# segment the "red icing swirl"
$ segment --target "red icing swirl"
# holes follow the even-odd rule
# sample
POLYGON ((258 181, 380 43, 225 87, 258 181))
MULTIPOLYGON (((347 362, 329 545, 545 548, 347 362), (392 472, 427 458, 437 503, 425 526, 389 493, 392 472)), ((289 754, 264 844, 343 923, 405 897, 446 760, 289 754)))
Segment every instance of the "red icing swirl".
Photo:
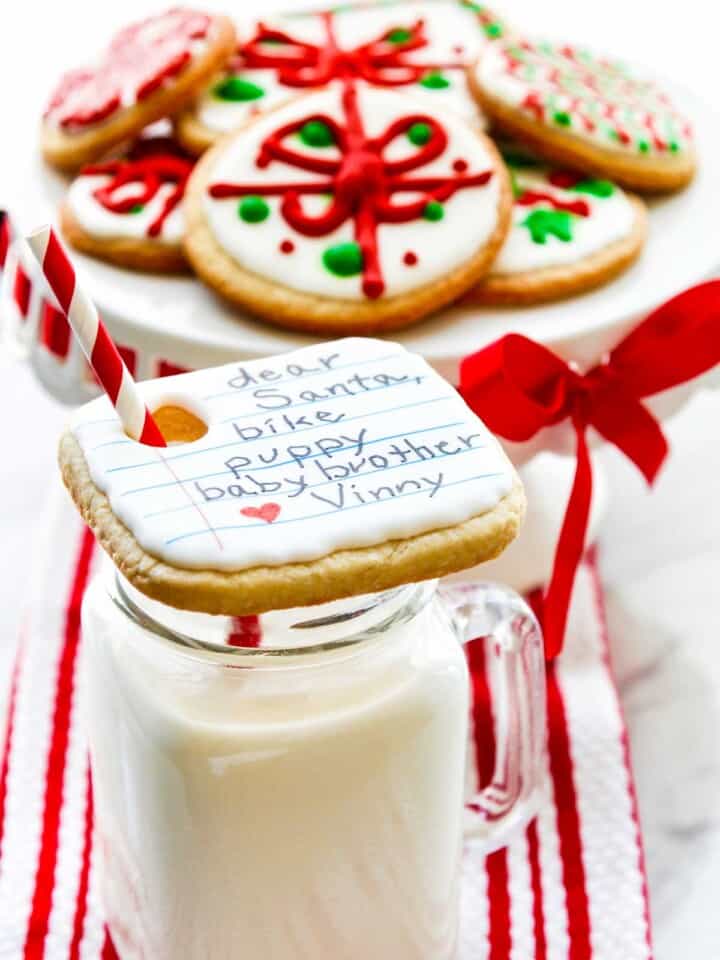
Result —
POLYGON ((144 205, 152 201, 162 186, 170 183, 173 187, 164 200, 160 212, 150 224, 147 230, 147 235, 154 238, 159 236, 167 218, 183 199, 186 183, 193 166, 191 161, 180 156, 162 153, 151 153, 138 159, 121 160, 87 166, 82 170, 81 175, 107 174, 111 180, 93 191, 92 196, 104 208, 116 214, 128 214, 138 205, 144 205), (140 189, 129 191, 125 188, 136 183, 140 189))
POLYGON ((487 185, 493 175, 492 169, 473 174, 456 173, 445 175, 405 176, 439 158, 447 149, 448 137, 442 124, 431 115, 409 114, 392 122, 379 137, 366 136, 354 81, 346 79, 342 96, 344 123, 340 124, 329 115, 311 115, 286 124, 270 134, 262 143, 256 162, 261 170, 275 161, 322 175, 322 180, 274 183, 213 183, 208 188, 209 195, 217 199, 254 195, 282 197, 280 211, 286 222, 300 234, 313 237, 324 236, 334 231, 349 219, 353 220, 355 237, 363 256, 363 291, 369 299, 381 296, 385 288, 378 249, 377 230, 380 223, 404 223, 420 219, 431 201, 444 202, 458 191, 487 185), (332 132, 338 153, 330 157, 299 152, 292 137, 310 120, 323 122, 332 132), (397 160, 384 159, 385 149, 419 122, 430 127, 430 137, 412 153, 397 160), (331 198, 326 209, 318 215, 310 215, 303 207, 302 196, 328 194, 331 198), (395 195, 402 192, 420 194, 419 198, 403 203, 395 202, 395 195))
POLYGON ((208 14, 177 8, 133 24, 116 34, 97 67, 72 70, 61 78, 50 100, 44 116, 65 130, 87 127, 107 119, 123 107, 127 107, 148 97, 165 83, 178 75, 192 59, 192 43, 206 37, 212 21, 208 14))
POLYGON ((419 19, 407 27, 400 25, 386 29, 375 39, 351 49, 341 49, 334 34, 334 15, 331 11, 318 14, 322 19, 326 35, 324 43, 314 44, 297 39, 288 32, 259 23, 253 38, 239 48, 242 66, 253 69, 275 69, 278 81, 287 87, 313 87, 325 85, 334 79, 360 78, 377 85, 395 86, 416 83, 430 70, 465 67, 466 60, 443 63, 424 63, 408 62, 407 55, 428 47, 429 43, 423 19, 419 19), (400 31, 404 34, 401 40, 391 40, 392 35, 400 31))

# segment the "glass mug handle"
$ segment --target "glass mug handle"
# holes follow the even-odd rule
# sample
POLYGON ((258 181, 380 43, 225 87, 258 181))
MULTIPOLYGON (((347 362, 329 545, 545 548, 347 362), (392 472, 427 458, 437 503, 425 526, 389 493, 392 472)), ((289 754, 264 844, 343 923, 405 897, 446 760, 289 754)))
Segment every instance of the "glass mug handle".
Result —
POLYGON ((441 586, 440 593, 454 620, 462 644, 476 642, 484 644, 485 677, 492 693, 489 708, 494 730, 476 732, 476 743, 483 738, 494 739, 494 767, 490 783, 466 801, 465 837, 479 841, 488 853, 505 845, 515 830, 520 829, 535 813, 543 781, 546 734, 546 705, 545 664, 542 632, 532 611, 516 592, 492 583, 452 583, 441 586))

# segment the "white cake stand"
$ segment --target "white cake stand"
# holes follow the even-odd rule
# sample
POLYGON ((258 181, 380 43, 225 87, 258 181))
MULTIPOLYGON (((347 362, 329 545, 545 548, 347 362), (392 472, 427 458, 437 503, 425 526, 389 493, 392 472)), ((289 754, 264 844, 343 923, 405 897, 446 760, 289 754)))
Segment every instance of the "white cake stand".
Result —
MULTIPOLYGON (((686 91, 675 89, 674 99, 690 118, 695 129, 701 165, 696 179, 684 192, 651 201, 649 241, 641 258, 626 274, 603 289, 564 302, 523 309, 460 307, 449 309, 408 330, 393 334, 394 338, 425 357, 444 377, 456 383, 460 359, 512 330, 541 341, 583 370, 595 364, 646 314, 673 295, 712 275, 720 265, 720 121, 706 104, 686 91)), ((138 379, 156 376, 168 366, 195 368, 260 357, 299 347, 317 339, 279 330, 255 320, 214 296, 194 278, 166 278, 130 273, 76 254, 78 275, 100 309, 114 339, 132 355, 138 379)), ((511 458, 522 467, 531 497, 531 510, 524 535, 496 569, 497 575, 522 590, 546 579, 574 465, 568 457, 530 461, 539 452, 568 453, 574 444, 570 428, 562 425, 544 430, 529 444, 510 445, 511 458)), ((95 388, 73 345, 63 359, 52 355, 43 344, 36 310, 31 309, 28 321, 12 323, 34 370, 48 389, 61 400, 76 403, 95 388)), ((53 219, 66 183, 35 160, 13 205, 23 229, 53 219)), ((664 419, 681 406, 700 382, 696 381, 653 399, 650 404, 657 416, 664 419)), ((593 536, 602 514, 603 481, 596 483, 593 536)), ((36 283, 34 297, 42 296, 41 285, 36 283)))

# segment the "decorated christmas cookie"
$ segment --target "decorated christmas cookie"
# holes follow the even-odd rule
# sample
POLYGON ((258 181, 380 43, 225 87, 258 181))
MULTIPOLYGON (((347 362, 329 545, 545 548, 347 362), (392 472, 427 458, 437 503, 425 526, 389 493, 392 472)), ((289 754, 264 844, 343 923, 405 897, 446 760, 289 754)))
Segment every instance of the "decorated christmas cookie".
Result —
POLYGON ((513 225, 488 277, 467 296, 473 302, 500 304, 530 304, 583 292, 610 280, 633 262, 642 249, 646 231, 646 215, 643 203, 609 181, 595 179, 572 172, 543 168, 524 159, 507 157, 514 193, 513 225))
POLYGON ((474 123, 481 124, 481 114, 468 89, 466 69, 486 44, 504 33, 502 24, 486 6, 464 0, 397 0, 387 3, 369 3, 358 7, 346 6, 318 13, 277 16, 238 26, 240 41, 237 54, 224 73, 214 79, 197 103, 178 117, 178 135, 187 149, 199 154, 221 136, 259 113, 265 112, 309 89, 323 86, 336 79, 355 77, 380 86, 401 87, 421 100, 428 108, 452 109, 474 123))
POLYGON ((416 101, 402 93, 348 80, 291 102, 254 122, 214 147, 197 165, 187 187, 185 251, 198 275, 220 294, 279 325, 319 332, 375 332, 407 325, 459 296, 487 272, 509 227, 511 199, 506 170, 490 140, 453 114, 422 110, 416 101))
POLYGON ((72 182, 60 211, 61 229, 67 240, 78 250, 119 265, 141 270, 163 272, 180 272, 189 269, 181 247, 184 228, 182 205, 186 183, 193 166, 193 161, 164 141, 141 140, 127 158, 86 166, 72 182))
POLYGON ((583 48, 521 39, 513 36, 486 47, 471 74, 471 84, 479 101, 500 130, 529 144, 539 155, 551 161, 577 168, 593 176, 606 177, 637 190, 658 191, 682 187, 692 178, 695 167, 695 154, 689 125, 663 92, 650 81, 636 77, 625 65, 594 55, 583 48))
POLYGON ((226 17, 209 15, 185 8, 175 8, 126 27, 118 33, 95 65, 74 70, 64 75, 53 93, 43 119, 42 148, 47 161, 62 170, 73 170, 100 157, 116 144, 135 137, 145 126, 182 108, 225 63, 234 50, 235 32, 232 24, 226 17))
POLYGON ((388 341, 349 339, 301 349, 289 354, 139 384, 144 398, 160 423, 169 403, 176 412, 166 422, 178 424, 183 408, 196 430, 179 432, 185 441, 159 449, 128 439, 105 396, 78 410, 61 442, 60 461, 64 479, 85 518, 124 575, 144 594, 183 609, 238 615, 312 604, 444 575, 494 557, 516 536, 524 511, 524 496, 515 472, 495 439, 452 387, 420 358, 388 341))

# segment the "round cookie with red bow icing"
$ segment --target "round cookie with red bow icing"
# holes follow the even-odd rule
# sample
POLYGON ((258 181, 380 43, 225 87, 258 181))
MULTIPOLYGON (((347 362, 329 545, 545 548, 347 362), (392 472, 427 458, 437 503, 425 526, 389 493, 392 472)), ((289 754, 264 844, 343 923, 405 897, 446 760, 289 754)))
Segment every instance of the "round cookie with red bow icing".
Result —
POLYGON ((134 138, 145 126, 182 108, 224 64, 234 51, 236 39, 234 27, 230 19, 183 8, 174 8, 126 27, 116 34, 96 64, 70 71, 62 77, 51 97, 43 118, 41 140, 43 155, 48 162, 59 169, 72 171, 103 156, 112 147, 125 140, 134 138))
POLYGON ((215 146, 197 165, 186 190, 186 253, 197 274, 219 294, 277 325, 323 333, 381 331, 406 326, 458 297, 486 274, 509 228, 511 201, 507 172, 492 142, 451 112, 427 111, 405 94, 349 80, 293 101, 248 125, 215 146))
POLYGON ((470 302, 500 305, 528 305, 582 293, 608 282, 632 264, 641 252, 646 234, 646 211, 641 201, 611 182, 592 178, 568 171, 541 166, 520 155, 505 157, 511 175, 514 197, 513 224, 489 275, 465 299, 470 302))
POLYGON ((594 54, 582 48, 514 37, 501 39, 484 50, 470 74, 471 85, 480 103, 500 131, 527 144, 540 156, 552 162, 573 167, 593 176, 606 177, 628 188, 651 192, 677 189, 688 183, 695 172, 696 158, 690 125, 669 99, 654 83, 638 76, 625 65, 594 54))
POLYGON ((194 163, 166 138, 149 138, 139 141, 126 157, 84 167, 71 184, 60 209, 60 224, 63 235, 74 248, 89 255, 121 266, 143 271, 167 273, 185 272, 189 269, 182 245, 184 222, 182 206, 186 184, 194 163))
POLYGON ((256 22, 238 24, 239 43, 236 54, 222 74, 214 78, 200 98, 177 118, 177 134, 185 148, 198 155, 220 137, 250 119, 311 89, 327 85, 334 80, 355 77, 377 85, 402 89, 422 100, 427 107, 455 110, 472 123, 484 124, 482 114, 468 88, 467 67, 487 43, 504 33, 505 27, 487 6, 467 0, 399 0, 342 7, 331 10, 271 16, 256 22))

